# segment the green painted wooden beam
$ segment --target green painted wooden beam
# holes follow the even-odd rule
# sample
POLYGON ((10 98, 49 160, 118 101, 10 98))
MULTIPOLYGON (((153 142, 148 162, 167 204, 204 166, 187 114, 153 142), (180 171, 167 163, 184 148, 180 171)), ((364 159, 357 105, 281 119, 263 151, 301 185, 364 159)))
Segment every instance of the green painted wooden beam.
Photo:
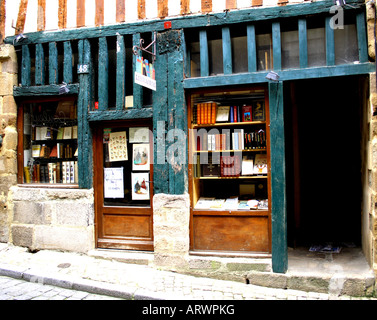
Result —
POLYGON ((300 68, 307 68, 308 66, 308 57, 307 36, 307 26, 306 19, 299 19, 298 23, 299 41, 299 56, 300 68))
POLYGON ((35 47, 35 85, 45 85, 45 58, 43 46, 42 44, 36 44, 35 47))
POLYGON ((116 72, 116 110, 123 110, 125 106, 125 101, 126 79, 126 52, 124 38, 122 35, 117 35, 116 46, 116 59, 117 63, 116 72))
POLYGON ((59 75, 58 60, 58 55, 57 42, 50 42, 49 45, 49 84, 58 84, 59 75))
MULTIPOLYGON (((91 131, 89 127, 89 123, 87 118, 88 114, 88 110, 91 110, 93 105, 93 80, 92 82, 93 74, 93 69, 89 67, 89 73, 79 74, 79 81, 80 85, 77 106, 78 128, 78 144, 79 188, 91 188, 93 185, 93 168, 92 139, 91 131)), ((91 46, 89 40, 87 39, 78 41, 78 50, 79 54, 78 59, 78 64, 87 65, 92 66, 91 46)))
POLYGON ((326 17, 325 22, 326 43, 326 60, 327 66, 331 66, 335 65, 335 41, 334 30, 331 26, 330 21, 331 21, 331 17, 326 17))
POLYGON ((223 70, 224 74, 232 74, 233 70, 232 61, 232 45, 231 40, 230 29, 229 27, 225 27, 223 28, 222 29, 222 39, 223 59, 223 70))
POLYGON ((358 42, 359 56, 359 60, 361 63, 366 62, 368 62, 368 50, 367 35, 365 17, 365 12, 361 12, 356 15, 357 36, 358 42))
POLYGON ((282 66, 281 42, 280 22, 273 22, 272 25, 272 37, 273 57, 273 70, 281 70, 282 66))
POLYGON ((66 41, 64 42, 63 61, 63 82, 69 84, 73 82, 73 73, 72 66, 73 58, 71 42, 70 41, 66 41))
POLYGON ((285 164, 285 148, 284 109, 283 82, 269 82, 269 89, 270 123, 270 152, 272 156, 270 160, 271 164, 270 172, 271 176, 271 203, 272 257, 272 268, 274 273, 285 273, 288 268, 287 227, 287 212, 285 164))
MULTIPOLYGON (((171 17, 167 18, 172 22, 172 29, 196 28, 203 27, 258 21, 304 16, 322 13, 329 13, 330 9, 334 4, 332 0, 310 2, 284 6, 264 7, 230 11, 217 13, 213 13, 198 15, 190 15, 179 17, 171 17)), ((56 32, 39 32, 27 33, 28 38, 23 41, 24 44, 29 43, 39 43, 55 41, 66 41, 74 39, 79 40, 81 39, 113 36, 117 33, 122 34, 130 34, 165 30, 164 19, 155 19, 153 20, 145 20, 132 23, 116 24, 116 25, 86 28, 79 28, 72 30, 63 30, 56 32)), ((347 2, 350 6, 346 6, 343 10, 355 10, 352 6, 364 5, 364 0, 348 0, 347 2)), ((13 44, 15 36, 5 38, 5 43, 13 44)), ((17 43, 14 45, 19 45, 22 43, 17 43)))
MULTIPOLYGON (((283 81, 294 80, 317 78, 367 74, 375 72, 375 63, 362 63, 358 64, 341 65, 326 67, 316 67, 301 69, 293 69, 281 70, 277 72, 280 77, 279 79, 283 81)), ((184 88, 187 89, 201 88, 217 86, 240 85, 254 83, 266 83, 267 81, 266 77, 269 72, 255 72, 253 73, 248 73, 228 75, 220 75, 201 78, 192 78, 184 79, 184 88)))
MULTIPOLYGON (((37 85, 39 86, 28 86, 14 87, 13 90, 13 95, 16 97, 36 97, 51 96, 55 96, 59 95, 59 91, 60 85, 45 85, 41 86, 37 85)), ((79 85, 77 84, 70 84, 66 87, 69 89, 69 95, 75 95, 79 93, 79 85)))
POLYGON ((153 108, 142 108, 140 109, 131 108, 123 110, 100 111, 88 111, 88 122, 103 121, 121 120, 140 119, 149 119, 153 117, 153 108))
POLYGON ((200 69, 201 77, 204 77, 209 76, 209 53, 208 46, 207 31, 205 30, 200 30, 199 34, 200 50, 200 69))
POLYGON ((108 80, 109 74, 108 76, 109 68, 108 47, 107 40, 104 36, 99 39, 98 67, 98 110, 101 111, 107 110, 109 108, 108 103, 108 80))
POLYGON ((248 66, 248 72, 256 72, 257 70, 257 56, 256 43, 255 30, 255 26, 253 25, 248 25, 247 28, 247 38, 248 66))
MULTIPOLYGON (((142 108, 143 104, 143 87, 139 85, 134 82, 133 87, 133 99, 134 103, 133 104, 134 108, 142 108)), ((132 39, 133 46, 140 46, 140 41, 141 37, 140 33, 135 33, 137 34, 133 34, 132 39)), ((134 76, 136 69, 136 61, 137 57, 133 54, 133 62, 132 77, 134 80, 134 76)), ((140 49, 137 53, 141 56, 141 53, 140 49)))
POLYGON ((22 86, 30 86, 31 84, 31 65, 30 50, 28 45, 23 45, 22 48, 22 53, 21 72, 21 82, 22 86))

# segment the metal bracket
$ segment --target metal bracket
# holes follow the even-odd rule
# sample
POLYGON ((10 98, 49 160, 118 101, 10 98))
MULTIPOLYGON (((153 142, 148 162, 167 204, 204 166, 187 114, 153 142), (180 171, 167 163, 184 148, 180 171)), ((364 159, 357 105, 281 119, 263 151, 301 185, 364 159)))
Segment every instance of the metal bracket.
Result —
POLYGON ((154 32, 154 39, 148 46, 144 47, 143 48, 144 43, 144 39, 141 38, 140 41, 140 46, 133 46, 133 53, 134 55, 138 55, 138 50, 140 50, 146 52, 151 55, 152 55, 152 61, 154 62, 156 59, 156 32, 154 32), (152 45, 153 47, 153 52, 152 52, 148 50, 152 45))

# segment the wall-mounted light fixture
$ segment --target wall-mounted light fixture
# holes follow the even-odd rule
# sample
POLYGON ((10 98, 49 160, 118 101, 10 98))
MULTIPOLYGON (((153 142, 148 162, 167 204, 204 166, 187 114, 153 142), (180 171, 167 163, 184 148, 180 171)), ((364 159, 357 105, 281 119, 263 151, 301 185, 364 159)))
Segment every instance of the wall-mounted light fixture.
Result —
POLYGON ((267 74, 266 79, 274 81, 278 81, 280 76, 275 72, 273 71, 271 71, 267 74))
POLYGON ((62 94, 66 94, 70 92, 70 91, 68 87, 67 83, 63 82, 63 83, 59 88, 59 92, 60 96, 62 94))

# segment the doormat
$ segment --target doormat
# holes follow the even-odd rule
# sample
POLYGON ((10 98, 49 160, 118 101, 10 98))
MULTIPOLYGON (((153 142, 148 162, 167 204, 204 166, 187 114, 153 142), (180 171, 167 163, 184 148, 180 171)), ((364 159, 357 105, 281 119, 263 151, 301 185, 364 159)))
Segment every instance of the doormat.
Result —
POLYGON ((309 252, 327 253, 340 253, 340 252, 342 248, 341 246, 335 246, 327 244, 328 245, 314 245, 309 248, 309 252))

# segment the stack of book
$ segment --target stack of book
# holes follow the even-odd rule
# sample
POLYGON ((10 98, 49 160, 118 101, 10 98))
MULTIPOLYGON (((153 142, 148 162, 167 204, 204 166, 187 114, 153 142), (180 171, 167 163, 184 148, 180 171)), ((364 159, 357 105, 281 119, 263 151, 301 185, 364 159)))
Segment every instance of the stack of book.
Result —
POLYGON ((37 163, 32 166, 31 172, 31 176, 29 167, 24 167, 25 179, 25 183, 51 183, 49 184, 62 183, 71 184, 78 183, 78 170, 77 161, 65 161, 61 162, 41 164, 37 163))
POLYGON ((217 109, 217 103, 213 102, 207 102, 205 103, 201 103, 197 104, 195 108, 195 112, 193 112, 193 120, 194 124, 212 124, 216 123, 217 109))
POLYGON ((200 197, 195 206, 194 209, 199 210, 258 210, 268 210, 268 200, 266 199, 259 200, 255 199, 245 200, 239 200, 238 197, 234 197, 226 199, 218 199, 211 197, 200 197))

